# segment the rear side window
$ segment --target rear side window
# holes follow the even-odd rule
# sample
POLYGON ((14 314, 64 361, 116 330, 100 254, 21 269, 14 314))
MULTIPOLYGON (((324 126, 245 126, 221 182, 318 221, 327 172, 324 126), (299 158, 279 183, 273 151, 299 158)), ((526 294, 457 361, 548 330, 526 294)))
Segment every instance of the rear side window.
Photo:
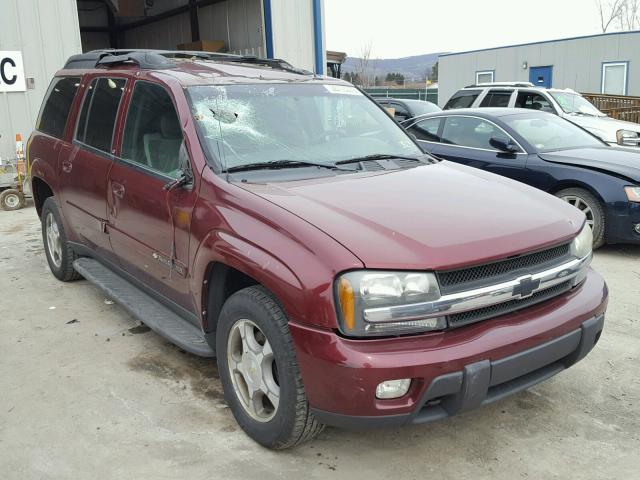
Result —
POLYGON ((131 99, 124 132, 121 157, 132 162, 174 178, 178 177, 180 149, 183 142, 183 136, 179 118, 171 98, 167 91, 162 86, 139 80, 135 85, 131 99))
POLYGON ((452 96, 445 106, 444 110, 452 109, 469 108, 478 97, 482 90, 461 90, 452 96))
POLYGON ((395 111, 394 118, 398 121, 402 121, 412 117, 408 109, 403 105, 398 103, 393 102, 388 105, 396 110, 395 111))
POLYGON ((37 129, 58 138, 63 136, 64 131, 72 103, 80 83, 80 77, 66 77, 54 79, 50 86, 37 123, 37 129))
POLYGON ((483 100, 480 105, 480 107, 508 107, 509 103, 513 90, 503 91, 505 90, 490 90, 483 100))
POLYGON ((93 80, 86 92, 76 132, 76 140, 105 152, 110 152, 115 122, 121 97, 127 80, 117 78, 99 78, 93 80))

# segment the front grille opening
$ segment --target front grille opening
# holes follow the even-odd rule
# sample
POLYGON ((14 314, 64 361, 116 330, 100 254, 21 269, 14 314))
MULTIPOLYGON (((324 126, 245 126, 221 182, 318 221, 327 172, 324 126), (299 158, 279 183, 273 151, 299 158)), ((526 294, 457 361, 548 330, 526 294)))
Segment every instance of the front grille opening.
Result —
POLYGON ((557 264, 559 260, 569 256, 570 244, 564 244, 552 248, 515 257, 487 264, 461 269, 436 273, 443 293, 451 293, 470 289, 479 284, 486 285, 490 283, 498 283, 504 276, 506 281, 515 278, 520 274, 529 274, 544 270, 550 263, 557 264))
POLYGON ((559 295, 571 289, 572 287, 571 281, 567 281, 552 287, 535 293, 531 296, 523 299, 516 299, 482 308, 461 313, 453 314, 447 316, 448 322, 450 328, 456 328, 516 311, 550 299, 559 295))

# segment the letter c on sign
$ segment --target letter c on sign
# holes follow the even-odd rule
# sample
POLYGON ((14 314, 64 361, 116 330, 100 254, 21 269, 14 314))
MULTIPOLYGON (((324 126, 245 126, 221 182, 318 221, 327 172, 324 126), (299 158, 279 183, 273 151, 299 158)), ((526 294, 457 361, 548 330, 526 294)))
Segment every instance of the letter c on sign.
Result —
POLYGON ((17 80, 17 75, 14 74, 12 77, 8 77, 5 70, 8 63, 15 69, 16 65, 13 59, 9 58, 3 58, 0 62, 0 76, 2 79, 2 81, 8 85, 13 85, 17 80))

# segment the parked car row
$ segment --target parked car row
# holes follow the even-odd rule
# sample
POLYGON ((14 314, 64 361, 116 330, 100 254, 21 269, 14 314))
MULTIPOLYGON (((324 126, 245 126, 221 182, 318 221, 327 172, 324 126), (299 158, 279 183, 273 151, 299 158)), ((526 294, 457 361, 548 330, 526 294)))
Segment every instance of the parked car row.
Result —
POLYGON ((627 238, 626 224, 613 216, 631 218, 631 195, 638 194, 633 170, 599 141, 579 128, 574 132, 558 118, 534 112, 441 112, 421 117, 408 126, 418 141, 364 94, 346 82, 301 71, 282 61, 222 54, 111 50, 74 55, 52 81, 27 148, 35 205, 42 222, 42 235, 50 271, 63 282, 86 278, 155 331, 188 352, 216 359, 225 399, 238 423, 251 438, 270 448, 287 448, 311 439, 327 424, 352 428, 395 426, 431 422, 500 400, 555 375, 587 356, 603 332, 609 290, 601 276, 591 269, 593 230, 598 244, 605 238, 627 238), (568 199, 576 193, 572 178, 603 186, 593 196, 606 195, 600 204, 585 196, 592 213, 582 211, 543 191, 554 185, 568 199), (615 156, 620 165, 615 176, 604 174, 602 164, 591 164, 590 152, 615 156))
POLYGON ((584 128, 608 144, 632 147, 640 147, 640 124, 614 119, 601 112, 592 104, 578 93, 570 89, 561 89, 537 87, 527 82, 499 82, 497 83, 471 85, 457 91, 444 106, 444 110, 467 108, 499 107, 504 108, 522 108, 542 111, 554 114, 566 119, 584 128))

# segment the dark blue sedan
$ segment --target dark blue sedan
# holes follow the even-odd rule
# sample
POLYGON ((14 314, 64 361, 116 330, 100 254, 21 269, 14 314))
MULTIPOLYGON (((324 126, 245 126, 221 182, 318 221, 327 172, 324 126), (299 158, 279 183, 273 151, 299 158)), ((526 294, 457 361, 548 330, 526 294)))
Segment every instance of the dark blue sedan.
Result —
POLYGON ((517 180, 557 196, 572 204, 584 212, 593 230, 595 247, 608 243, 640 243, 640 152, 611 147, 580 127, 552 114, 520 109, 483 109, 450 110, 418 117, 406 127, 416 138, 425 151, 439 158, 475 167, 517 180))

